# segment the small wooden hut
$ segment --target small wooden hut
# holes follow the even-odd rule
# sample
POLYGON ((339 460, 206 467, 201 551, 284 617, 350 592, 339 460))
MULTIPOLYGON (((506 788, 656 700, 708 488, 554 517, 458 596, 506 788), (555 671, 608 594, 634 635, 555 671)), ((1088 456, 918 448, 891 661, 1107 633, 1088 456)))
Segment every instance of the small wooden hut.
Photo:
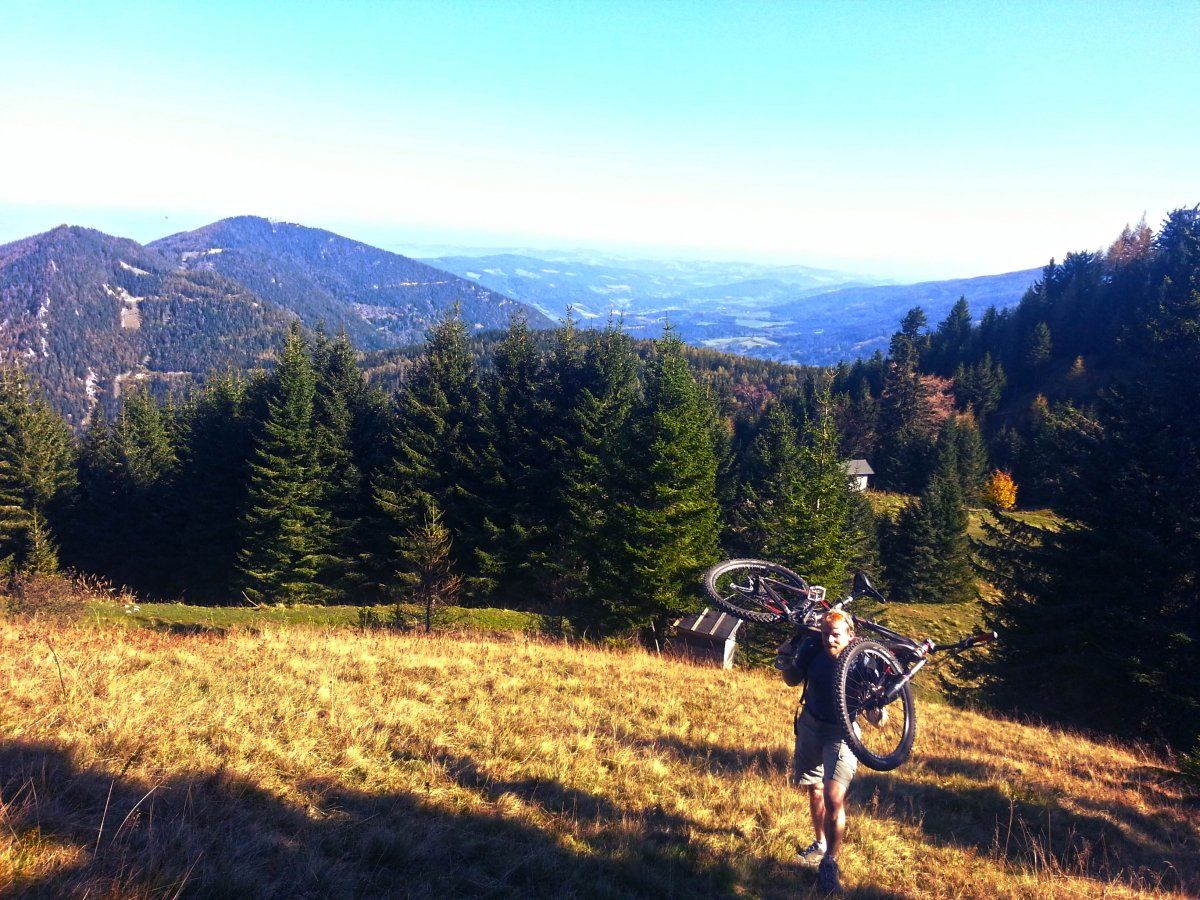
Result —
POLYGON ((706 608, 701 612, 682 618, 674 623, 674 630, 666 645, 666 650, 676 655, 699 661, 705 661, 720 665, 724 669, 732 668, 737 644, 736 638, 742 624, 741 620, 722 612, 706 608))

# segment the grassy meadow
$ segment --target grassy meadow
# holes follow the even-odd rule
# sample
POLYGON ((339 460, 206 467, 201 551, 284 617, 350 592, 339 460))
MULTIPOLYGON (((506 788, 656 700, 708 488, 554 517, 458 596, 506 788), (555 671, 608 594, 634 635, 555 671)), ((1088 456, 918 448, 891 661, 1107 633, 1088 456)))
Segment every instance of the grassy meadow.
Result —
MULTIPOLYGON (((253 629, 274 625, 296 625, 342 627, 360 625, 364 611, 373 614, 385 622, 396 607, 392 606, 367 607, 344 605, 319 606, 315 605, 218 607, 171 603, 114 603, 110 601, 97 600, 87 603, 84 618, 90 623, 100 625, 126 625, 180 633, 222 632, 232 629, 253 629)), ((452 607, 436 607, 434 614, 438 627, 473 631, 515 633, 543 633, 564 627, 559 618, 506 609, 452 607)), ((423 621, 423 609, 415 604, 405 604, 400 607, 408 622, 418 625, 423 621)))
MULTIPOLYGON (((632 896, 804 897, 815 893, 813 875, 795 864, 794 851, 811 840, 806 801, 785 779, 794 693, 762 669, 724 672, 642 652, 571 645, 525 634, 434 636, 279 623, 186 635, 165 629, 0 620, 0 722, 0 895, 71 897, 632 896)), ((892 774, 861 770, 850 791, 848 841, 842 860, 846 894, 858 897, 1114 897, 1200 894, 1200 835, 1194 799, 1154 753, 924 702, 914 759, 892 774)))

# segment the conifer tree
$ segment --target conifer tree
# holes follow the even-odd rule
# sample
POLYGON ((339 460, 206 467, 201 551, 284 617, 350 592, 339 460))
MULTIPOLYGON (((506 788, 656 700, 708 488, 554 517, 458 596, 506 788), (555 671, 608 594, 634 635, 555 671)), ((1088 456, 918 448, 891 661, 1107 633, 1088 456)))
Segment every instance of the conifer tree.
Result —
POLYGON ((57 573, 59 566, 58 549, 52 536, 45 516, 39 511, 35 509, 30 516, 27 543, 27 550, 20 566, 21 572, 31 575, 51 575, 57 573))
POLYGON ((972 330, 970 310, 965 297, 960 297, 948 314, 931 337, 929 356, 929 370, 942 375, 950 375, 956 367, 963 363, 969 348, 972 330))
POLYGON ((804 547, 800 561, 802 570, 818 583, 834 589, 847 580, 854 551, 851 523, 853 499, 851 495, 845 462, 839 451, 839 439, 832 410, 833 403, 828 382, 823 382, 816 388, 814 409, 802 431, 801 471, 803 480, 805 516, 801 518, 801 530, 797 537, 804 547))
POLYGON ((586 564, 581 554, 583 545, 575 540, 575 519, 571 516, 576 493, 572 490, 579 424, 576 412, 585 383, 586 351, 568 307, 563 326, 558 330, 556 343, 547 360, 544 387, 548 417, 536 446, 541 457, 547 485, 540 503, 546 530, 544 546, 534 540, 529 549, 529 566, 539 574, 540 592, 553 607, 563 611, 574 611, 586 584, 586 564))
POLYGON ((585 621, 601 619, 605 607, 624 591, 629 572, 630 519, 621 512, 637 489, 637 464, 633 459, 631 416, 638 398, 637 360, 630 341, 617 323, 611 321, 605 330, 591 340, 581 356, 569 349, 559 357, 559 396, 563 399, 557 438, 562 441, 556 460, 556 507, 560 516, 560 536, 550 567, 566 605, 564 612, 585 621))
POLYGON ((910 602, 960 602, 972 598, 975 590, 967 527, 968 520, 959 483, 957 454, 952 431, 946 428, 939 441, 937 464, 926 488, 915 501, 902 510, 889 534, 887 572, 893 599, 910 602))
POLYGON ((170 592, 176 560, 175 532, 171 529, 171 508, 167 500, 178 462, 174 437, 176 433, 170 409, 165 409, 144 389, 136 389, 123 396, 121 406, 113 425, 118 468, 113 472, 118 499, 113 534, 125 551, 116 565, 117 581, 151 596, 167 596, 170 592))
POLYGON ((926 337, 919 332, 924 323, 924 315, 917 307, 906 316, 901 330, 892 339, 880 402, 879 423, 878 481, 887 489, 911 492, 923 483, 927 470, 927 461, 934 442, 933 413, 928 390, 921 378, 919 367, 923 343, 926 337))
POLYGON ((486 593, 494 585, 484 573, 479 551, 485 548, 488 530, 487 490, 496 470, 475 365, 471 357, 465 329, 456 306, 451 315, 437 324, 430 334, 426 350, 398 396, 391 445, 392 459, 382 467, 374 485, 374 495, 389 537, 406 535, 422 527, 424 509, 437 508, 452 539, 452 565, 464 578, 467 592, 475 597, 486 593))
POLYGON ((630 453, 638 474, 636 492, 622 507, 632 526, 622 556, 630 561, 623 589, 603 596, 607 610, 622 623, 651 628, 660 635, 668 617, 688 610, 694 603, 694 588, 704 570, 716 560, 720 520, 715 496, 717 463, 713 437, 714 407, 695 379, 682 352, 682 342, 670 330, 655 344, 655 353, 646 373, 644 399, 637 409, 630 453))
POLYGON ((230 373, 210 378, 183 417, 187 427, 180 447, 178 475, 174 483, 171 502, 173 529, 178 536, 179 547, 176 592, 194 603, 224 603, 237 597, 238 581, 237 562, 242 540, 241 513, 246 509, 249 478, 249 464, 253 449, 253 394, 265 391, 265 384, 230 373))
POLYGON ((819 388, 813 416, 805 424, 802 435, 798 433, 793 418, 781 401, 768 408, 762 427, 747 453, 746 477, 738 509, 749 544, 747 551, 786 565, 812 581, 834 589, 846 579, 858 545, 868 539, 868 534, 855 535, 852 525, 853 504, 844 462, 838 450, 838 438, 830 408, 832 399, 827 386, 819 388))
POLYGON ((239 567, 244 593, 255 602, 324 602, 329 594, 317 579, 328 563, 331 540, 328 511, 321 506, 326 494, 326 471, 321 467, 314 423, 315 376, 298 324, 290 329, 271 380, 266 417, 257 430, 250 470, 248 509, 243 520, 243 547, 239 555, 239 567))
POLYGON ((863 379, 854 390, 853 394, 845 402, 841 412, 839 429, 842 434, 843 449, 849 458, 874 458, 878 440, 879 401, 873 397, 868 380, 863 379))
POLYGON ((454 603, 461 588, 461 578, 454 572, 451 557, 452 537, 448 529, 442 524, 440 510, 426 497, 421 500, 417 527, 404 536, 395 538, 394 546, 396 557, 400 564, 395 573, 399 596, 409 598, 423 610, 424 633, 431 633, 436 608, 454 603))
POLYGON ((115 425, 115 433, 124 478, 128 486, 137 494, 144 496, 154 493, 170 477, 178 461, 172 438, 172 427, 162 408, 145 389, 135 389, 124 396, 115 425))
POLYGON ((549 538, 545 499, 552 485, 551 472, 541 446, 550 418, 546 395, 546 375, 524 314, 515 315, 494 355, 495 375, 490 386, 489 402, 495 457, 498 469, 491 496, 488 549, 480 552, 485 572, 497 585, 501 596, 526 599, 539 588, 542 574, 532 563, 534 557, 543 555, 549 538))
POLYGON ((2 368, 0 372, 0 567, 47 575, 57 569, 57 548, 50 528, 49 517, 54 506, 64 500, 75 484, 74 449, 69 429, 41 398, 35 397, 23 372, 16 368, 2 368))
POLYGON ((1007 381, 1003 368, 999 363, 994 363, 990 353, 985 353, 982 359, 970 366, 958 365, 953 376, 955 398, 959 406, 972 412, 978 420, 983 421, 999 406, 1007 381))
POLYGON ((969 412, 950 419, 943 427, 943 433, 953 440, 955 453, 958 482, 964 503, 973 505, 979 502, 988 470, 988 458, 977 423, 969 412))
POLYGON ((324 473, 324 494, 320 503, 327 514, 329 540, 328 557, 318 578, 331 592, 331 596, 343 596, 362 581, 359 569, 359 550, 363 537, 361 530, 364 495, 363 477, 355 457, 354 434, 366 389, 349 340, 344 331, 331 341, 323 332, 318 332, 313 347, 313 364, 315 383, 313 407, 313 425, 317 467, 324 473))
POLYGON ((870 502, 862 492, 851 491, 848 531, 849 567, 851 571, 862 571, 869 574, 878 589, 887 590, 886 574, 883 567, 879 537, 879 523, 870 502))
POLYGON ((790 567, 797 566, 802 549, 795 543, 803 501, 803 478, 798 431, 793 417, 785 404, 776 400, 768 406, 759 429, 746 452, 740 488, 733 516, 741 552, 753 557, 764 556, 790 567))

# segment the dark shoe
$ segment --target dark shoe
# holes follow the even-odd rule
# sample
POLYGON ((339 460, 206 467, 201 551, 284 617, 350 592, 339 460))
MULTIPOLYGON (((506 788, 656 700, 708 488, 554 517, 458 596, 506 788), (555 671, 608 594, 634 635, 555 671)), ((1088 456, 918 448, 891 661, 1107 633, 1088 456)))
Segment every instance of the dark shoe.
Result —
POLYGON ((825 848, 819 842, 815 841, 803 850, 797 852, 797 859, 803 867, 816 869, 825 854, 825 848))
POLYGON ((835 859, 826 856, 820 861, 818 869, 818 886, 821 891, 828 893, 841 892, 841 888, 838 865, 835 859))

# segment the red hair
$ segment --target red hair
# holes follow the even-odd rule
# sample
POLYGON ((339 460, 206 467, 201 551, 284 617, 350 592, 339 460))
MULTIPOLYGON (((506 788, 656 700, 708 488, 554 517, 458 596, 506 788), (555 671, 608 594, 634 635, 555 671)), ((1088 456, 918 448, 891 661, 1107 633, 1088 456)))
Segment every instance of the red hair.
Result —
POLYGON ((831 609, 823 616, 822 625, 831 627, 838 624, 844 624, 849 632, 853 633, 855 629, 852 617, 847 613, 839 609, 831 609))

